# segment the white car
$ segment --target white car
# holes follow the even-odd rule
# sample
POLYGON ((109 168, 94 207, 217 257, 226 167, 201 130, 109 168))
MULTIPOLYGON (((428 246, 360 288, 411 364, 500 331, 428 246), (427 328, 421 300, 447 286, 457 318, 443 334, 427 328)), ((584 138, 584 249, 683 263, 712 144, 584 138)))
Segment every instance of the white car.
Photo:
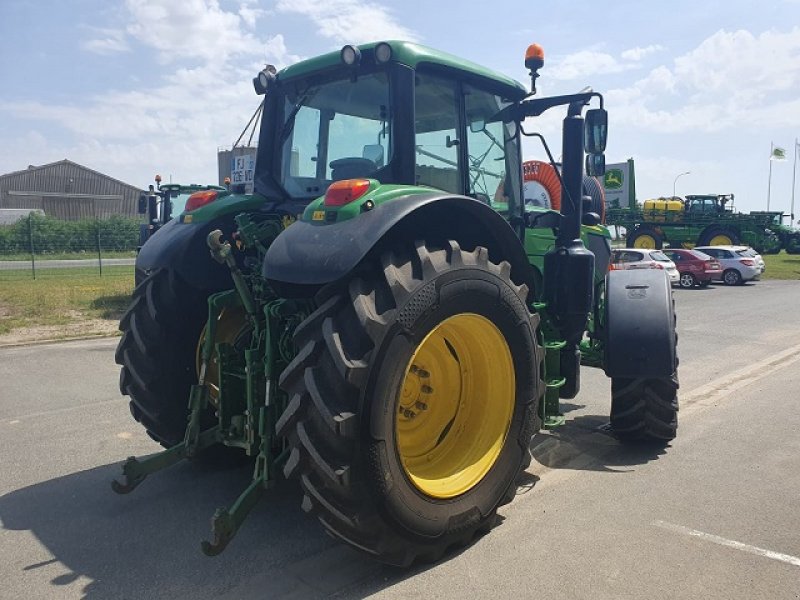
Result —
POLYGON ((721 245, 719 246, 706 246, 693 248, 718 259, 722 269, 721 280, 727 285, 738 285, 750 280, 758 280, 765 269, 765 264, 761 256, 748 246, 737 246, 721 245))
POLYGON ((652 268, 664 270, 671 284, 678 284, 680 280, 680 275, 675 263, 660 250, 654 249, 632 248, 625 248, 623 249, 613 249, 611 259, 610 269, 648 269, 652 268))

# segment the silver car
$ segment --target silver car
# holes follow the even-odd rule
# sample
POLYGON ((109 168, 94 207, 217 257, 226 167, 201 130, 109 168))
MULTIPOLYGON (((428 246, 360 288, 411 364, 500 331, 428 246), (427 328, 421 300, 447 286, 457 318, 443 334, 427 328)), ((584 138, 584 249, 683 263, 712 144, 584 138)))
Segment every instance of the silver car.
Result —
POLYGON ((745 246, 721 246, 703 246, 694 248, 717 259, 722 267, 721 281, 727 285, 739 285, 745 282, 758 280, 765 269, 764 261, 753 249, 745 246))
POLYGON ((610 268, 623 270, 630 269, 648 269, 653 268, 663 270, 667 276, 671 284, 679 283, 680 275, 674 262, 660 250, 655 249, 635 248, 626 248, 622 249, 613 249, 610 268))

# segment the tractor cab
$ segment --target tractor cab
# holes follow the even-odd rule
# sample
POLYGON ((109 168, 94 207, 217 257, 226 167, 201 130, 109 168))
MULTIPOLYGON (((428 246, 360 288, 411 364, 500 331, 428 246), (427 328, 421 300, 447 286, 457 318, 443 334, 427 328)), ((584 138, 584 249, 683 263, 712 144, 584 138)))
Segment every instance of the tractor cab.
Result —
MULTIPOLYGON (((257 93, 266 94, 255 178, 255 192, 296 214, 338 180, 368 179, 386 185, 422 186, 477 200, 511 218, 523 219, 521 142, 522 121, 551 107, 576 101, 581 108, 595 95, 589 91, 572 97, 558 97, 559 102, 541 105, 526 88, 514 80, 463 59, 412 43, 391 41, 359 46, 346 46, 340 51, 299 63, 277 72, 268 65, 253 81, 257 93)), ((534 81, 543 56, 538 46, 525 57, 534 81)), ((581 156, 570 167, 579 173, 583 170, 583 126, 575 141, 581 156)), ((591 162, 592 174, 601 174, 602 150, 595 149, 591 162)), ((601 118, 593 131, 605 138, 605 122, 601 118)), ((581 185, 572 193, 579 205, 581 185)))
POLYGON ((707 215, 712 216, 721 214, 727 212, 732 212, 733 206, 734 194, 728 195, 687 195, 685 204, 686 212, 695 215, 707 215), (726 206, 728 202, 732 203, 730 207, 726 206))

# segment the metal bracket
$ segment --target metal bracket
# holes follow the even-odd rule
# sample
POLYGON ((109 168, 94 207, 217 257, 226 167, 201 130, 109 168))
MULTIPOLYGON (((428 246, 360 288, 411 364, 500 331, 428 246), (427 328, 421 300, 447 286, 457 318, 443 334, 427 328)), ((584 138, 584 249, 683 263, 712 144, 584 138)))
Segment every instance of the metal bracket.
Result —
MULTIPOLYGON (((188 452, 187 442, 185 441, 168 449, 139 459, 130 456, 123 465, 123 480, 112 480, 111 485, 113 491, 119 494, 127 494, 134 490, 148 475, 166 468, 191 456, 188 452)), ((219 442, 219 427, 213 427, 197 435, 194 441, 194 451, 208 447, 219 442)))

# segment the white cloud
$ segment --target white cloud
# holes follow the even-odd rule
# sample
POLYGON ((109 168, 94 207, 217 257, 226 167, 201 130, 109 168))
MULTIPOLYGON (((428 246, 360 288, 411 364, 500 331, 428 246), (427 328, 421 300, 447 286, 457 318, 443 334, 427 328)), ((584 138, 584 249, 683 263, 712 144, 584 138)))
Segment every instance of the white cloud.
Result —
POLYGON ((98 36, 93 38, 82 41, 81 46, 84 50, 103 55, 107 55, 130 51, 130 47, 127 41, 124 31, 120 29, 102 28, 89 28, 98 36))
POLYGON ((766 127, 794 127, 800 120, 800 102, 794 93, 800 86, 800 27, 787 32, 766 31, 757 36, 746 30, 731 32, 721 30, 708 37, 693 50, 675 59, 672 66, 661 65, 628 88, 612 90, 606 94, 611 109, 617 118, 643 128, 661 132, 716 131, 734 128, 744 132, 766 127))
POLYGON ((407 28, 397 23, 389 9, 372 2, 361 0, 278 0, 276 8, 279 12, 305 15, 313 21, 319 29, 318 33, 339 43, 356 43, 392 39, 400 39, 410 41, 417 41, 419 36, 407 28))
POLYGON ((547 72, 548 77, 559 80, 570 80, 605 74, 618 73, 635 67, 635 65, 627 64, 619 61, 607 53, 590 50, 583 50, 565 56, 556 60, 554 67, 547 72))
POLYGON ((663 46, 657 44, 644 47, 637 47, 626 50, 621 53, 621 57, 626 60, 638 62, 647 56, 664 50, 663 46))

